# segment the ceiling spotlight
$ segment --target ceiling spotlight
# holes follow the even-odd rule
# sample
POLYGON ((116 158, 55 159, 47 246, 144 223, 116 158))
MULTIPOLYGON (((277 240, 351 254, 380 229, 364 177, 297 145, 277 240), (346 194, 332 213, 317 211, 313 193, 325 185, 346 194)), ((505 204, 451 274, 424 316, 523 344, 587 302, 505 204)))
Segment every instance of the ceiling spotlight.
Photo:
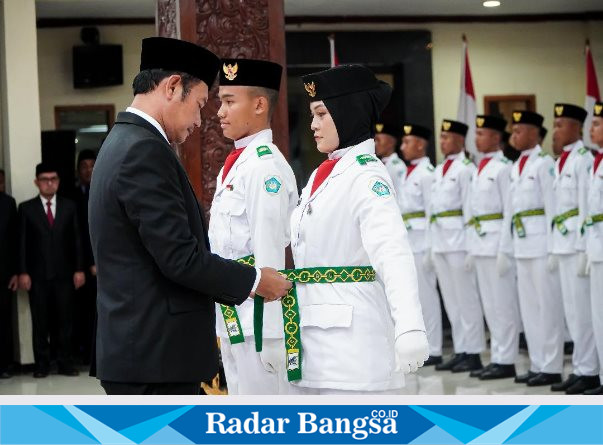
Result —
POLYGON ((497 0, 488 0, 483 2, 483 6, 489 8, 496 7, 500 6, 501 2, 497 0))

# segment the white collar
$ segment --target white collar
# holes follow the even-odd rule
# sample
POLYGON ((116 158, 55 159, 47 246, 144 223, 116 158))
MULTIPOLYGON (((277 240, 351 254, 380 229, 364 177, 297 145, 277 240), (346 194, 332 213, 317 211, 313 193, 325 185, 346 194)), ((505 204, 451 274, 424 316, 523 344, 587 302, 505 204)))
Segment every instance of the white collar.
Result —
POLYGON ((603 152, 603 147, 598 147, 596 148, 595 149, 595 150, 598 154, 602 154, 603 152))
MULTIPOLYGON (((50 200, 51 206, 52 206, 56 205, 56 201, 57 197, 56 193, 50 200)), ((46 208, 46 204, 48 200, 45 198, 40 194, 39 196, 44 206, 44 208, 46 208)))
POLYGON ((452 154, 451 154, 445 157, 445 160, 454 160, 458 158, 462 155, 462 152, 458 152, 460 153, 452 154))
POLYGON ((417 165, 419 164, 426 159, 429 157, 425 156, 424 157, 418 158, 410 161, 411 164, 413 165, 417 165))
POLYGON ((400 159, 395 151, 390 154, 390 155, 382 157, 381 160, 384 164, 391 160, 400 159))
POLYGON ((251 143, 256 137, 261 136, 272 140, 272 129, 268 128, 251 135, 235 141, 234 142, 235 149, 245 148, 247 146, 251 144, 251 143))
POLYGON ((563 147, 563 151, 571 152, 572 150, 583 147, 584 145, 582 140, 580 139, 573 143, 565 146, 563 147))
POLYGON ((126 112, 129 112, 138 116, 144 119, 155 127, 165 139, 169 143, 167 136, 164 130, 157 120, 152 117, 146 113, 134 107, 131 106, 126 108, 126 112))
POLYGON ((328 159, 330 160, 339 159, 342 157, 349 151, 353 148, 357 146, 356 144, 355 146, 345 147, 347 148, 338 149, 328 154, 328 159))
POLYGON ((539 147, 538 143, 535 147, 525 150, 521 151, 520 156, 520 157, 525 156, 530 156, 535 150, 536 152, 539 147))

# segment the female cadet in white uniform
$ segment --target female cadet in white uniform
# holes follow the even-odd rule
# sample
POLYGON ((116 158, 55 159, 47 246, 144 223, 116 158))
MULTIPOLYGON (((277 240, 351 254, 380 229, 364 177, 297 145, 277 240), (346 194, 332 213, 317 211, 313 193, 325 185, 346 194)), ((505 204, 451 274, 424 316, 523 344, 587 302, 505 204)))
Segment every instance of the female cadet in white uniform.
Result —
POLYGON ((330 283, 326 280, 296 284, 301 320, 301 379, 294 382, 301 394, 394 393, 404 385, 404 373, 415 371, 428 358, 428 345, 418 297, 416 273, 413 258, 390 179, 385 167, 376 157, 373 138, 376 119, 389 100, 391 89, 386 83, 377 80, 371 70, 359 65, 345 65, 303 77, 304 85, 311 101, 310 108, 313 118, 311 126, 319 151, 328 154, 328 158, 312 175, 291 218, 292 250, 297 271, 308 267, 310 273, 332 269, 330 283), (349 274, 357 278, 352 280, 336 279, 349 274))

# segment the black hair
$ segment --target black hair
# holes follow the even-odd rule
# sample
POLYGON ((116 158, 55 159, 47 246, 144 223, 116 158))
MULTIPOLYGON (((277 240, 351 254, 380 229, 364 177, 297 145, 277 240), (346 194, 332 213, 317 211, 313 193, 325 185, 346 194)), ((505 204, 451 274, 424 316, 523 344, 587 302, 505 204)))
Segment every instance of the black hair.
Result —
POLYGON ((186 73, 175 71, 168 71, 160 69, 151 69, 140 71, 134 79, 132 86, 134 95, 148 93, 154 90, 162 80, 172 75, 177 75, 181 76, 182 90, 182 101, 187 96, 193 86, 196 86, 201 80, 186 73))

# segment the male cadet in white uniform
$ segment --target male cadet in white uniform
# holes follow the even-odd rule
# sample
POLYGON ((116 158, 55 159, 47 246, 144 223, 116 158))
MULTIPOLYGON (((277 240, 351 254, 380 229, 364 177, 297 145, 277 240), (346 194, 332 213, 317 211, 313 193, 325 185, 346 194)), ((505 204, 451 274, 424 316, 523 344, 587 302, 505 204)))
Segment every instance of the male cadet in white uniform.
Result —
MULTIPOLYGON (((593 330, 600 364, 603 363, 603 102, 597 102, 594 107, 593 119, 590 131, 590 137, 593 144, 597 146, 594 162, 590 179, 587 204, 587 217, 583 225, 584 234, 586 238, 586 249, 590 266, 590 282, 593 330)), ((603 395, 603 385, 590 390, 586 390, 583 394, 596 395, 603 395)))
POLYGON ((554 175, 554 161, 538 144, 543 117, 536 113, 528 111, 514 111, 512 115, 513 131, 511 140, 514 148, 522 153, 511 169, 511 184, 508 198, 510 211, 505 214, 501 236, 501 246, 511 245, 516 264, 519 305, 531 364, 528 372, 515 378, 515 383, 525 383, 529 386, 540 386, 560 382, 563 363, 563 339, 564 329, 562 305, 555 262, 551 254, 552 246, 552 231, 550 223, 554 209, 554 197, 552 186, 554 175))
POLYGON ((470 212, 469 229, 467 236, 468 253, 474 258, 480 294, 484 313, 490 332, 491 354, 491 363, 481 370, 474 371, 469 375, 485 380, 514 377, 516 373, 514 365, 518 355, 519 337, 521 326, 517 293, 515 264, 511 261, 512 249, 511 243, 501 245, 501 231, 511 229, 503 225, 503 216, 509 212, 507 200, 510 184, 511 161, 505 157, 501 148, 507 122, 498 116, 479 115, 476 119, 476 146, 482 157, 471 182, 469 208, 470 212))
POLYGON ((599 365, 593 333, 590 298, 590 283, 587 274, 586 244, 580 229, 587 216, 587 193, 593 165, 593 156, 581 140, 581 129, 587 113, 583 108, 569 104, 554 104, 554 120, 553 146, 562 149, 561 156, 557 159, 555 167, 555 179, 553 185, 555 196, 555 212, 553 222, 553 252, 559 261, 559 273, 566 320, 570 335, 574 344, 572 359, 573 372, 565 381, 550 388, 554 391, 564 391, 568 394, 580 394, 587 390, 596 388, 600 385, 599 374, 599 365))
MULTIPOLYGON (((285 268, 285 249, 289 242, 289 217, 298 200, 295 177, 288 163, 272 140, 270 120, 276 105, 281 81, 282 67, 273 62, 245 59, 224 59, 221 70, 219 94, 221 105, 217 113, 225 137, 234 140, 235 149, 228 155, 216 181, 216 190, 211 209, 209 236, 212 251, 230 259, 242 259, 254 254, 256 267, 270 266, 278 270, 285 268)), ((217 305, 217 332, 221 340, 222 356, 229 394, 270 394, 289 393, 285 367, 285 349, 283 339, 283 320, 280 301, 265 304, 263 318, 263 352, 256 352, 254 338, 254 301, 249 299, 237 308, 217 305)))
POLYGON ((455 354, 451 359, 436 366, 436 370, 450 370, 454 372, 472 371, 482 368, 480 354, 485 348, 485 337, 483 315, 478 292, 475 272, 467 263, 470 259, 467 254, 466 243, 466 224, 468 220, 468 198, 470 183, 475 167, 464 153, 464 143, 468 127, 463 123, 445 119, 442 124, 440 142, 445 161, 436 167, 430 202, 430 231, 433 260, 446 311, 451 324, 454 350, 455 354))
POLYGON ((384 164, 392 180, 396 193, 400 193, 400 183, 407 170, 405 163, 401 160, 396 151, 399 137, 399 133, 396 127, 390 124, 378 123, 375 126, 376 131, 375 136, 375 151, 377 156, 384 164))
POLYGON ((415 266, 417 271, 419 296, 429 345, 429 358, 422 366, 436 365, 442 363, 442 317, 439 296, 436 285, 436 277, 430 253, 429 224, 429 206, 431 190, 434 179, 434 168, 426 155, 426 151, 431 133, 428 128, 414 124, 406 123, 403 127, 403 135, 401 149, 404 158, 409 164, 407 169, 401 180, 397 198, 408 234, 408 238, 415 258, 415 266))

